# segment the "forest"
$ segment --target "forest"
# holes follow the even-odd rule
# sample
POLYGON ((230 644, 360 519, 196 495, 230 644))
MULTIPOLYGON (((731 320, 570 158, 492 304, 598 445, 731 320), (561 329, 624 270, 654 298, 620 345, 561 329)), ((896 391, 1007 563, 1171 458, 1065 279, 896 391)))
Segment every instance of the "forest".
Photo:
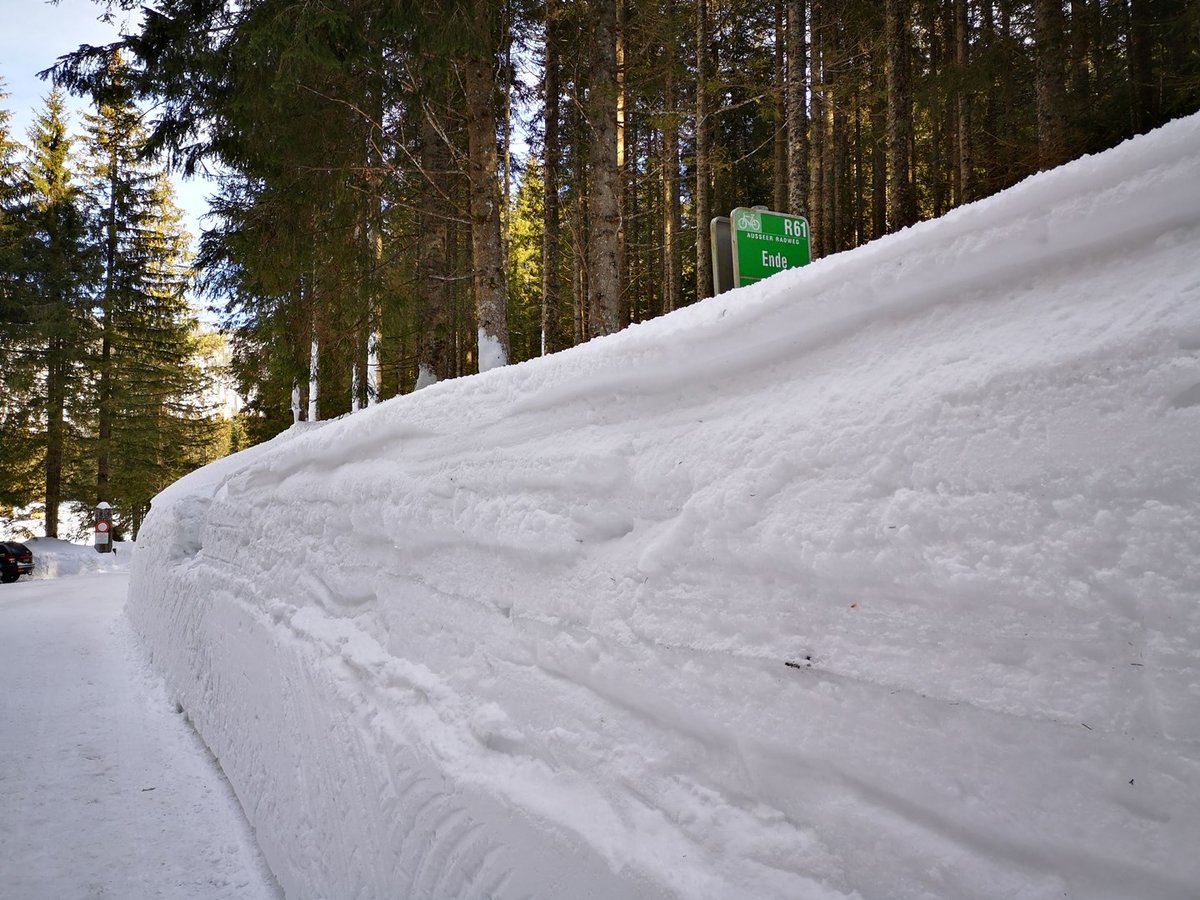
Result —
POLYGON ((116 175, 104 176, 99 136, 92 171, 91 224, 75 224, 88 251, 40 261, 31 248, 59 240, 19 238, 33 195, 44 214, 55 201, 31 180, 38 141, 22 171, 5 136, 0 332, 21 321, 18 357, 4 344, 3 459, 18 458, 26 486, 41 472, 46 502, 62 485, 64 429, 87 431, 77 478, 127 512, 150 497, 117 496, 109 459, 117 442, 158 439, 198 465, 221 443, 196 405, 194 332, 170 308, 193 289, 216 311, 232 350, 230 371, 246 404, 238 426, 250 443, 267 439, 300 420, 330 419, 439 381, 553 353, 712 295, 709 221, 739 206, 760 206, 809 218, 814 258, 844 251, 1001 190, 1027 177, 1200 109, 1200 5, 1192 0, 586 0, 344 0, 335 4, 297 0, 118 0, 109 10, 141 10, 137 27, 112 46, 79 48, 45 73, 60 87, 92 98, 100 111, 138 105, 150 111, 125 163, 144 222, 122 230, 116 175), (180 255, 161 183, 140 175, 155 166, 212 178, 211 211, 194 260, 180 255), (156 415, 201 432, 178 436, 151 424, 156 415), (161 360, 139 369, 134 343, 161 351, 161 360))
POLYGON ((155 494, 182 474, 230 451, 233 423, 220 420, 207 397, 206 361, 219 355, 220 335, 201 332, 187 296, 193 277, 187 240, 165 168, 142 155, 148 135, 127 88, 121 85, 119 53, 105 70, 110 85, 85 117, 83 134, 72 134, 62 92, 52 89, 23 143, 10 133, 11 112, 0 107, 0 524, 34 503, 43 509, 48 537, 79 537, 61 529, 60 510, 73 507, 75 521, 89 522, 92 505, 103 499, 115 508, 117 536, 135 533, 155 494))

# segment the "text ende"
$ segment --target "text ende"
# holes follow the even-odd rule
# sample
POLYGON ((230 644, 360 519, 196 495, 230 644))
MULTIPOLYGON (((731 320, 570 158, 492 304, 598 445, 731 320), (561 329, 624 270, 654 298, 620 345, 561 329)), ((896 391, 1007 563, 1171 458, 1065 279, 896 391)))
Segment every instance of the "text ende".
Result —
POLYGON ((777 253, 771 253, 765 250, 761 252, 762 266, 781 270, 789 268, 789 263, 787 259, 783 254, 777 253))

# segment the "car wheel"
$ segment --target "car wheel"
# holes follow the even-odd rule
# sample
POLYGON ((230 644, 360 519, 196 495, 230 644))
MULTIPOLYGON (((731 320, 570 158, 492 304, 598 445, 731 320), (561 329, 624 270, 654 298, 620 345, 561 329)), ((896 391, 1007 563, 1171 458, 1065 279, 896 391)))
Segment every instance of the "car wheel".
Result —
POLYGON ((11 583, 17 581, 19 575, 16 573, 0 573, 0 583, 11 583))

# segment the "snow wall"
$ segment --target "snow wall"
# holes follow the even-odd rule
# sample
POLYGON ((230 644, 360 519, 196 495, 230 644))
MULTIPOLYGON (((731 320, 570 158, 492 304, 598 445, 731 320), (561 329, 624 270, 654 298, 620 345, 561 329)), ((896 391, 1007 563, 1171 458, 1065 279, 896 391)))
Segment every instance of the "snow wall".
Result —
POLYGON ((186 477, 155 500, 135 560, 128 612, 185 711, 222 765, 288 898, 1196 898, 1200 889, 1200 202, 1200 118, 1191 118, 896 235, 547 359, 436 386, 331 423, 301 428, 186 477))

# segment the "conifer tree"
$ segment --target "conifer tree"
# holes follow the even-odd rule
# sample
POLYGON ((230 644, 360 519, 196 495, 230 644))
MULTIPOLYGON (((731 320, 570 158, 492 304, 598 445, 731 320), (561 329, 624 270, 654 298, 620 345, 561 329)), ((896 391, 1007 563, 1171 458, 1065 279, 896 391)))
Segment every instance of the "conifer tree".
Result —
POLYGON ((535 157, 531 157, 526 165, 516 193, 511 201, 509 215, 508 265, 509 331, 512 362, 520 362, 542 354, 542 288, 544 281, 542 244, 545 196, 542 163, 535 157))
POLYGON ((168 181, 144 160, 146 134, 129 94, 120 57, 114 53, 96 112, 86 118, 90 156, 88 169, 90 197, 100 241, 101 278, 96 300, 99 341, 94 360, 96 379, 95 500, 110 502, 117 511, 117 527, 138 523, 152 496, 188 469, 189 454, 204 443, 212 423, 198 402, 201 384, 194 360, 193 319, 184 296, 189 277, 187 241, 168 181))
MULTIPOLYGON (((36 368, 33 364, 29 312, 22 298, 22 258, 25 226, 20 163, 21 146, 11 135, 9 110, 0 107, 0 473, 0 507, 26 506, 39 494, 37 440, 39 418, 37 404, 30 402, 36 382, 36 368)), ((0 101, 8 98, 0 79, 0 101)))
POLYGON ((29 313, 40 375, 35 394, 44 427, 39 441, 44 479, 46 536, 58 537, 58 506, 65 500, 64 485, 80 455, 82 436, 79 430, 87 424, 88 410, 77 406, 86 397, 85 352, 93 331, 89 311, 95 256, 89 241, 83 194, 72 176, 71 148, 62 93, 55 89, 48 95, 44 109, 34 120, 24 175, 28 197, 22 266, 24 275, 18 299, 29 313), (76 406, 78 414, 67 414, 76 406))
POLYGON ((197 361, 199 350, 196 323, 186 296, 189 277, 187 239, 169 180, 161 172, 146 184, 139 222, 123 236, 121 251, 127 258, 124 284, 105 329, 112 341, 109 369, 112 386, 110 400, 112 418, 109 439, 111 462, 107 485, 121 525, 130 524, 134 537, 153 496, 179 477, 204 462, 218 426, 204 394, 206 383, 197 361))
MULTIPOLYGON (((481 327, 488 345, 502 357, 523 358, 530 347, 527 284, 506 271, 523 239, 510 188, 514 122, 546 124, 538 150, 544 179, 540 342, 545 353, 708 295, 711 287, 708 223, 713 212, 771 202, 809 213, 817 255, 838 251, 992 193, 1079 152, 1094 152, 1200 106, 1199 5, 1183 0, 1156 2, 913 0, 591 0, 587 3, 453 0, 412 4, 375 0, 298 5, 290 0, 156 0, 140 31, 126 38, 138 97, 159 104, 149 143, 189 169, 217 159, 228 174, 201 260, 209 287, 224 293, 248 406, 247 433, 257 440, 288 426, 294 385, 299 409, 317 392, 322 418, 361 407, 369 333, 378 331, 382 397, 413 388, 420 368, 448 378, 477 368, 481 327), (787 115, 786 161, 780 123, 787 115)), ((93 90, 111 54, 104 48, 82 48, 55 72, 76 89, 93 90)))

